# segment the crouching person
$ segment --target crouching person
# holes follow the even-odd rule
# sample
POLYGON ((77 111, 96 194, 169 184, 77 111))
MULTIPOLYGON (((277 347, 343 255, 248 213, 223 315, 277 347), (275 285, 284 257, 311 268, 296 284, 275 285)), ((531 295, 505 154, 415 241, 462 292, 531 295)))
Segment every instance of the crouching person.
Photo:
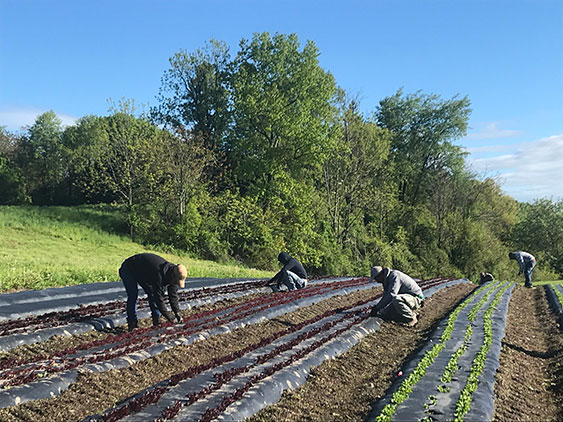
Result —
POLYGON ((377 316, 387 320, 394 320, 401 323, 405 323, 409 326, 414 326, 417 322, 417 315, 414 311, 423 305, 424 298, 421 287, 409 276, 399 271, 379 266, 371 267, 370 282, 376 281, 382 284, 384 292, 382 298, 372 310, 369 316, 377 316))
POLYGON ((479 284, 483 284, 490 281, 494 281, 494 278, 491 273, 481 272, 480 275, 479 284))
POLYGON ((184 287, 187 274, 186 266, 180 264, 176 265, 155 254, 149 253, 141 253, 128 258, 122 264, 119 270, 119 274, 127 293, 127 319, 129 332, 138 327, 137 312, 138 284, 142 287, 147 295, 152 317, 153 326, 158 326, 161 314, 170 322, 181 322, 178 294, 178 289, 184 287), (169 300, 174 315, 168 311, 164 299, 164 290, 166 286, 169 300))
POLYGON ((271 279, 266 283, 271 286, 274 291, 279 291, 282 284, 286 286, 289 291, 306 287, 308 280, 307 274, 301 263, 296 259, 292 257, 286 252, 281 252, 278 256, 278 260, 283 266, 281 270, 271 279))

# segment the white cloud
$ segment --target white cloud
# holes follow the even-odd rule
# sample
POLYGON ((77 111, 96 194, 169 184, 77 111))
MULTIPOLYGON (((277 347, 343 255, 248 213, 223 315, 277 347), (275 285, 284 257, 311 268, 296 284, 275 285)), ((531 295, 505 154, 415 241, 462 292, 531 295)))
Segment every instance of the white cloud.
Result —
POLYGON ((513 148, 513 146, 511 145, 487 145, 489 146, 473 147, 464 147, 466 151, 470 153, 470 154, 483 153, 496 152, 509 150, 513 148))
POLYGON ((510 153, 487 158, 469 159, 471 167, 478 172, 488 174, 495 174, 500 176, 503 188, 508 194, 521 201, 530 201, 543 197, 563 198, 563 134, 561 134, 529 142, 521 143, 511 146, 515 149, 510 153))
MULTIPOLYGON (((29 126, 33 124, 38 116, 49 110, 25 109, 11 109, 9 110, 0 110, 0 126, 6 126, 8 130, 13 131, 19 130, 24 126, 29 126)), ((68 115, 60 114, 55 112, 62 122, 63 126, 69 126, 75 124, 76 118, 68 115)))
POLYGON ((504 129, 499 128, 498 125, 502 122, 488 122, 476 132, 468 134, 465 139, 474 140, 482 140, 503 138, 517 136, 521 134, 522 132, 518 130, 504 129))

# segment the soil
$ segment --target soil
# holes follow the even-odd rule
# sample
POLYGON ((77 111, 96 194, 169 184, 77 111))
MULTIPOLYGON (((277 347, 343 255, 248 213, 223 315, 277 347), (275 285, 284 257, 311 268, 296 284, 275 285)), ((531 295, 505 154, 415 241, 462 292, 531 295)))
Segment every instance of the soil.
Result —
MULTIPOLYGON (((117 327, 98 331, 95 330, 80 334, 71 336, 55 336, 45 341, 27 345, 23 345, 6 352, 0 353, 0 358, 30 359, 35 356, 39 356, 52 353, 79 346, 81 344, 103 339, 110 335, 118 335, 127 332, 127 325, 122 325, 117 327)), ((181 316, 189 318, 190 315, 212 310, 221 307, 246 302, 266 294, 253 294, 236 298, 223 300, 188 310, 181 311, 181 316)), ((152 318, 144 318, 139 320, 138 326, 141 328, 149 327, 152 323, 152 318)), ((165 320, 161 317, 161 321, 165 320)))
MULTIPOLYGON (((114 405, 142 390, 168 378, 172 375, 184 371, 193 366, 207 363, 213 359, 241 349, 287 327, 309 319, 328 310, 348 305, 367 298, 380 291, 381 287, 355 292, 345 296, 338 296, 278 317, 263 323, 244 327, 227 334, 214 336, 204 341, 197 342, 189 346, 179 346, 127 368, 100 373, 84 373, 80 375, 78 381, 56 398, 33 401, 17 406, 0 410, 0 420, 4 422, 41 421, 76 421, 90 415, 103 412, 114 405)), ((214 306, 225 306, 224 302, 214 306)))
POLYGON ((531 290, 520 286, 516 286, 509 305, 507 321, 495 386, 496 399, 494 420, 499 422, 526 421, 563 421, 563 333, 558 325, 554 314, 548 306, 545 289, 537 286, 531 290))
POLYGON ((280 400, 274 405, 267 407, 248 420, 250 422, 289 421, 362 421, 371 409, 372 404, 381 398, 396 378, 404 363, 409 361, 413 354, 420 349, 438 322, 447 316, 476 286, 468 284, 462 284, 441 289, 426 301, 426 305, 419 311, 419 323, 413 328, 392 322, 385 322, 377 332, 369 336, 340 357, 326 362, 312 370, 307 383, 297 390, 285 392, 280 400))
MULTIPOLYGON (((263 410, 249 420, 253 422, 280 421, 348 421, 363 420, 373 404, 385 394, 403 366, 422 346, 439 321, 446 317, 476 286, 463 284, 442 289, 429 298, 419 314, 419 323, 413 328, 390 322, 383 323, 379 331, 369 336, 346 353, 313 369, 307 383, 299 389, 285 392, 278 403, 263 410)), ((267 336, 333 308, 344 306, 369 297, 382 288, 377 288, 332 298, 260 324, 252 325, 187 346, 180 346, 127 368, 98 374, 84 373, 79 376, 79 380, 59 397, 27 403, 0 411, 0 421, 76 421, 92 414, 100 413, 143 389, 193 366, 206 363, 217 357, 236 351, 267 336)), ((537 287, 531 290, 516 285, 509 305, 506 329, 495 386, 495 421, 563 421, 563 332, 548 304, 544 287, 537 287)), ((16 354, 38 353, 58 347, 55 340, 14 352, 16 354)), ((209 310, 242 300, 249 297, 225 301, 194 310, 183 312, 184 316, 203 310, 209 310)), ((66 338, 67 346, 76 342, 92 340, 91 336, 103 336, 109 333, 90 333, 82 339, 66 338)))

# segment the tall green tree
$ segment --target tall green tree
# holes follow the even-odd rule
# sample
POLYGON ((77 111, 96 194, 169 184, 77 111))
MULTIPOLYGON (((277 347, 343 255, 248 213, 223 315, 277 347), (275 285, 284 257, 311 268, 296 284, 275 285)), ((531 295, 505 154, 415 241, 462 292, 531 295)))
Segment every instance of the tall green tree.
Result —
POLYGON ((68 153, 69 159, 68 182, 67 187, 69 196, 76 203, 90 202, 91 203, 110 202, 119 201, 117 194, 104 182, 100 175, 104 170, 103 164, 107 158, 109 141, 108 136, 108 118, 92 115, 79 118, 75 125, 67 127, 63 134, 62 141, 68 153))
POLYGON ((232 99, 235 123, 228 145, 237 181, 243 193, 249 192, 260 197, 263 204, 267 204, 269 198, 279 196, 279 188, 284 184, 276 182, 276 178, 284 179, 284 172, 290 177, 306 180, 307 171, 313 168, 318 171, 332 143, 330 125, 334 110, 331 100, 335 92, 334 77, 319 66, 318 57, 319 51, 313 42, 309 41, 302 48, 296 35, 290 35, 261 33, 255 34, 251 41, 241 40, 240 50, 234 62, 234 70, 231 79, 232 99))
POLYGON ((39 115, 27 131, 27 135, 22 139, 18 154, 18 160, 25 176, 25 183, 34 203, 45 204, 51 204, 56 203, 60 185, 65 177, 66 165, 66 156, 61 140, 63 131, 61 119, 51 110, 39 115))
POLYGON ((228 82, 230 61, 229 50, 224 42, 212 40, 202 48, 190 54, 182 49, 169 59, 170 67, 162 76, 160 92, 158 97, 159 105, 151 110, 152 115, 158 122, 163 123, 174 129, 190 130, 194 135, 203 140, 205 145, 213 151, 222 150, 224 138, 231 122, 231 116, 229 102, 228 82))
POLYGON ((396 175, 400 190, 401 199, 408 205, 415 205, 420 201, 426 201, 432 184, 446 172, 458 172, 463 170, 465 153, 461 148, 451 142, 465 135, 470 111, 470 102, 467 97, 459 98, 457 96, 449 100, 442 100, 438 95, 427 95, 419 92, 405 96, 401 89, 395 94, 380 101, 376 114, 378 124, 392 132, 392 157, 396 165, 396 175))
POLYGON ((25 187, 23 182, 20 168, 16 164, 15 159, 19 141, 19 137, 7 130, 5 126, 0 126, 0 205, 13 204, 17 204, 27 202, 27 198, 25 194, 25 187))
POLYGON ((531 204, 525 203, 520 204, 521 219, 514 229, 513 236, 513 240, 515 248, 528 251, 538 257, 538 265, 541 261, 542 266, 550 266, 559 274, 563 277, 563 200, 556 201, 545 198, 537 200, 531 204))
MULTIPOLYGON (((376 123, 367 119, 360 113, 358 101, 348 99, 344 94, 340 94, 336 145, 323 165, 323 186, 333 235, 337 243, 342 245, 346 242, 351 241, 354 236, 353 229, 355 225, 364 223, 364 215, 368 209, 381 211, 385 205, 385 182, 389 169, 386 165, 389 152, 391 134, 386 130, 379 128, 376 123)), ((383 212, 378 214, 382 218, 383 212)))

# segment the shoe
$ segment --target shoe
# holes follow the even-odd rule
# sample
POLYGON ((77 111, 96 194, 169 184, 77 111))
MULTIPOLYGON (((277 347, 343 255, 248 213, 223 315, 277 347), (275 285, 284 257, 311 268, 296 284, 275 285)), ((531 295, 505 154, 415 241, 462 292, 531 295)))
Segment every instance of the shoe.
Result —
POLYGON ((138 321, 137 319, 131 320, 128 319, 127 321, 128 327, 128 331, 130 332, 137 328, 138 328, 138 321))
POLYGON ((155 327, 160 325, 160 316, 154 316, 153 314, 152 319, 152 325, 155 327))
POLYGON ((407 326, 412 327, 416 325, 418 321, 416 314, 415 314, 412 320, 406 324, 407 326))
POLYGON ((525 287, 527 288, 531 288, 534 286, 531 284, 526 284, 525 287))

